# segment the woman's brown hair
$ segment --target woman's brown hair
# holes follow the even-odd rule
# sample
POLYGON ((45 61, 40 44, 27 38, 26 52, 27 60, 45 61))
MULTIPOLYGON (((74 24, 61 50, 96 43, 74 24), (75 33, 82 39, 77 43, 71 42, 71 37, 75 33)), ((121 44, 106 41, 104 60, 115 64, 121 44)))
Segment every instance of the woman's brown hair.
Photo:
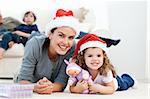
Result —
MULTIPOLYGON (((49 46, 50 40, 47 36, 47 38, 45 38, 45 42, 44 43, 42 49, 50 47, 49 46)), ((54 31, 58 28, 53 28, 50 32, 50 33, 54 33, 54 31)))

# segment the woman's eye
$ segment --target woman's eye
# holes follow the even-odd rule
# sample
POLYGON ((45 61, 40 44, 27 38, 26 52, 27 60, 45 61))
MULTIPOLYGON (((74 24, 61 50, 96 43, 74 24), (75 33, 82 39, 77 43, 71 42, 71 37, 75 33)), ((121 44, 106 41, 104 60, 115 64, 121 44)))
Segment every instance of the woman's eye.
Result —
POLYGON ((61 34, 59 34, 59 37, 65 37, 61 34))
POLYGON ((72 36, 68 38, 70 39, 68 40, 73 40, 74 38, 74 36, 72 36))

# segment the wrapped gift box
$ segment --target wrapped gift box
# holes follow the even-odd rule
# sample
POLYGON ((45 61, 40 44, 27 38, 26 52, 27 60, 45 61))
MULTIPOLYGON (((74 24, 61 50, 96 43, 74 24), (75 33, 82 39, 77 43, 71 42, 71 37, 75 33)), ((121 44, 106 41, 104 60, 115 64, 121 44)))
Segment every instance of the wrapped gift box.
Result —
POLYGON ((0 84, 0 95, 1 97, 16 98, 21 98, 32 97, 33 93, 34 84, 0 84))

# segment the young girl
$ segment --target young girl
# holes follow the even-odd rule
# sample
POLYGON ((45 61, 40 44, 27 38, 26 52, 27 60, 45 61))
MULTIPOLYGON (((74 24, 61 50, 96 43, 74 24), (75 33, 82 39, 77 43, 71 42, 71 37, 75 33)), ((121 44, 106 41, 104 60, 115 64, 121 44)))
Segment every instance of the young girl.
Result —
POLYGON ((26 24, 22 24, 16 27, 14 32, 11 32, 3 35, 2 40, 0 46, 0 59, 4 58, 3 57, 4 51, 5 51, 15 43, 21 43, 25 46, 26 43, 28 39, 28 37, 30 37, 32 31, 39 31, 37 26, 36 24, 32 24, 36 21, 36 17, 34 13, 30 11, 26 12, 24 15, 23 20, 25 23, 26 24))
POLYGON ((85 90, 87 89, 90 91, 89 93, 109 94, 111 94, 115 92, 116 90, 120 91, 122 90, 126 90, 131 87, 135 86, 136 82, 137 81, 128 74, 124 74, 120 76, 122 77, 117 76, 114 66, 111 64, 108 58, 106 53, 108 49, 106 46, 106 42, 97 37, 96 35, 92 34, 88 34, 81 38, 77 44, 77 47, 74 53, 73 57, 73 61, 77 64, 81 66, 81 68, 82 68, 88 71, 92 77, 92 79, 94 83, 92 84, 90 84, 86 81, 82 80, 78 81, 71 86, 70 87, 70 91, 74 93, 81 93, 85 90))

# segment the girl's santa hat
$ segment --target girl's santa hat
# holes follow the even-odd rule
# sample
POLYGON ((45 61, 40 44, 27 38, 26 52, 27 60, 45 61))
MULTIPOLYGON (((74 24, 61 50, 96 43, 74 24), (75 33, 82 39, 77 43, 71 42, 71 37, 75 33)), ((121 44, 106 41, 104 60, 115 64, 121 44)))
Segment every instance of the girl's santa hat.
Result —
POLYGON ((47 36, 48 36, 48 35, 52 29, 57 27, 68 26, 72 28, 73 28, 76 33, 76 37, 79 35, 80 31, 80 26, 78 25, 80 25, 78 20, 73 16, 73 12, 71 10, 67 11, 66 11, 62 9, 58 9, 56 13, 56 16, 53 18, 55 19, 53 19, 47 24, 45 32, 47 36))
POLYGON ((88 34, 86 35, 79 40, 77 44, 77 46, 74 53, 73 57, 74 59, 77 55, 77 54, 81 52, 87 48, 93 47, 97 47, 100 48, 106 52, 108 51, 108 50, 106 42, 101 39, 97 36, 93 34, 88 34))

